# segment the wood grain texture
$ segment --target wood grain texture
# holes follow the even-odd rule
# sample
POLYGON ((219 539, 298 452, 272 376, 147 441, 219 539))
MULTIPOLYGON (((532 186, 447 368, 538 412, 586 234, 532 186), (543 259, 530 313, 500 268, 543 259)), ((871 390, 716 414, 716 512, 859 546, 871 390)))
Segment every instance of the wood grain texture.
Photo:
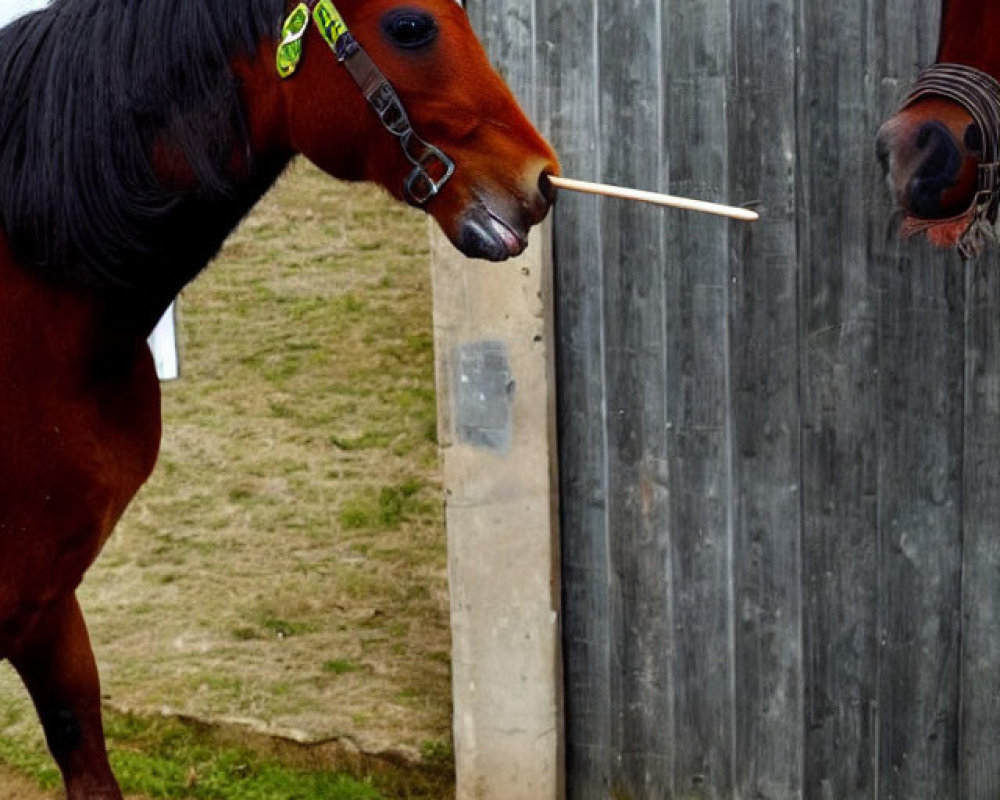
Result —
POLYGON ((585 0, 536 0, 509 12, 503 2, 480 14, 492 48, 574 177, 729 202, 760 201, 764 219, 754 227, 563 194, 555 218, 568 783, 570 798, 816 800, 991 800, 1000 794, 1000 676, 996 626, 1000 616, 1000 545, 995 544, 1000 497, 1000 289, 995 252, 975 268, 898 237, 872 144, 875 131, 936 47, 939 8, 916 0, 585 0))
POLYGON ((960 269, 941 270, 929 257, 911 260, 906 271, 886 272, 879 324, 880 373, 879 494, 880 645, 879 662, 880 787, 884 797, 957 797, 956 775, 961 538, 962 347, 963 281, 960 269))
MULTIPOLYGON (((607 798, 617 749, 612 744, 610 589, 611 582, 608 531, 604 358, 604 297, 595 287, 603 286, 604 263, 597 197, 569 196, 561 198, 554 212, 554 244, 557 264, 566 264, 565 270, 556 269, 557 318, 559 347, 558 382, 561 496, 574 499, 561 513, 564 618, 563 629, 564 647, 573 653, 563 663, 566 685, 566 725, 575 732, 566 739, 567 793, 574 798, 607 798)), ((583 176, 598 177, 600 159, 597 108, 597 55, 592 45, 597 16, 592 4, 565 0, 545 4, 539 16, 539 47, 546 65, 543 98, 550 107, 543 121, 545 132, 557 142, 563 167, 583 176)))
MULTIPOLYGON (((650 796, 673 784, 672 683, 670 649, 672 638, 670 542, 668 520, 668 477, 663 433, 666 423, 666 363, 663 330, 662 212, 641 205, 606 202, 599 207, 604 265, 604 319, 608 485, 608 526, 612 644, 609 686, 613 713, 610 736, 618 756, 612 775, 611 791, 634 796, 650 796)), ((658 0, 636 0, 625 5, 616 0, 598 0, 598 129, 601 146, 601 181, 656 191, 662 188, 660 32, 652 22, 659 17, 658 0), (620 58, 622 46, 632 57, 620 58)))
POLYGON ((967 266, 968 325, 966 331, 965 428, 963 486, 964 547, 962 569, 962 618, 960 747, 959 751, 960 797, 975 800, 1000 796, 1000 764, 996 758, 1000 734, 1000 570, 1000 540, 997 535, 1000 518, 1000 471, 996 462, 1000 447, 1000 284, 997 279, 998 258, 993 253, 986 261, 967 266))
MULTIPOLYGON (((661 299, 667 350, 667 381, 668 425, 663 433, 668 468, 670 497, 669 538, 672 564, 674 728, 671 732, 676 764, 673 791, 679 797, 728 797, 733 789, 734 678, 732 576, 732 485, 729 418, 728 257, 732 225, 721 220, 670 213, 663 217, 665 293, 661 299)), ((727 78, 731 49, 729 10, 724 4, 695 0, 681 4, 663 3, 663 123, 670 192, 713 197, 728 197, 730 165, 726 155, 729 132, 726 110, 729 93, 727 78)))
POLYGON ((802 792, 802 667, 800 426, 797 311, 798 275, 796 148, 796 3, 789 1, 732 3, 735 51, 733 65, 741 87, 731 102, 731 135, 728 152, 734 171, 734 192, 761 199, 768 224, 742 234, 731 263, 731 407, 734 472, 734 551, 736 733, 734 740, 737 797, 793 798, 802 792))
MULTIPOLYGON (((965 294, 964 275, 956 256, 934 252, 925 242, 872 236, 871 251, 879 294, 878 325, 878 590, 878 741, 876 791, 883 798, 926 797, 958 798, 957 774, 962 527, 962 452, 965 294)), ((894 89, 902 89, 913 77, 920 62, 932 61, 937 28, 936 9, 897 2, 873 8, 873 37, 877 46, 873 69, 894 89)))
POLYGON ((838 4, 809 4, 803 11, 803 47, 811 56, 803 65, 798 94, 810 100, 800 108, 798 123, 802 194, 800 221, 803 418, 803 577, 805 677, 805 796, 838 798, 872 796, 878 773, 879 724, 878 685, 879 604, 882 600, 878 556, 878 438, 879 432, 878 307, 878 265, 869 257, 869 230, 886 225, 889 198, 874 207, 864 199, 886 195, 878 185, 871 133, 884 111, 868 97, 868 51, 871 29, 866 0, 838 4))

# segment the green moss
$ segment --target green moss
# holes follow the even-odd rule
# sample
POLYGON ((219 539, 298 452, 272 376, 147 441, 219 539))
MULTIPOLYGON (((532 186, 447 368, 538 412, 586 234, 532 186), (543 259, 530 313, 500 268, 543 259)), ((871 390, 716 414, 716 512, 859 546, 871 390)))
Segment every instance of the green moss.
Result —
POLYGON ((329 673, 336 675, 342 675, 354 672, 360 671, 361 667, 353 662, 345 660, 331 660, 325 662, 322 666, 323 671, 329 673))
POLYGON ((409 479, 399 484, 383 487, 376 492, 368 490, 345 501, 340 513, 340 524, 347 530, 373 529, 378 530, 397 530, 403 521, 425 510, 416 497, 425 486, 420 480, 409 479))

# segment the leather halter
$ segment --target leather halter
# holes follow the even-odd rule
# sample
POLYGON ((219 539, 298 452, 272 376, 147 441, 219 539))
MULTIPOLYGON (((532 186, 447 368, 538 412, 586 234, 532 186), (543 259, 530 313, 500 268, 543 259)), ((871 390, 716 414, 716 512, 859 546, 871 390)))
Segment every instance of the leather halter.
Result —
POLYGON ((964 258, 973 258, 981 252, 987 237, 995 237, 994 227, 1000 208, 1000 83, 987 73, 963 64, 941 63, 930 66, 921 72, 900 108, 904 110, 919 100, 932 96, 944 97, 961 105, 972 117, 982 133, 983 150, 978 172, 978 190, 967 212, 947 220, 929 220, 920 224, 925 227, 968 219, 968 225, 958 242, 958 249, 964 258))
POLYGON ((315 20, 319 32, 339 61, 345 67, 388 132, 397 138, 407 159, 414 167, 404 184, 404 195, 410 204, 421 208, 438 194, 455 172, 456 163, 439 149, 416 134, 396 90, 351 33, 331 0, 310 0, 300 4, 286 21, 283 31, 284 38, 278 49, 278 72, 284 78, 290 78, 297 69, 310 17, 315 20))

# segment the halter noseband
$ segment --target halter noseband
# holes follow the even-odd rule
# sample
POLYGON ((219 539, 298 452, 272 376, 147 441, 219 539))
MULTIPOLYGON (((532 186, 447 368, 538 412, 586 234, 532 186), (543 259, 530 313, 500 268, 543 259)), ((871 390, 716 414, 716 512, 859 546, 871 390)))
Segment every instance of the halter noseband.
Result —
POLYGON ((304 37, 310 20, 310 11, 320 34, 330 47, 339 62, 343 64, 388 132, 398 139, 404 154, 414 168, 404 183, 404 196, 413 206, 422 207, 435 197, 455 172, 456 164, 439 149, 425 141, 415 133, 401 100, 393 86, 356 40, 331 0, 311 0, 299 4, 287 19, 282 30, 282 40, 277 52, 277 68, 280 76, 287 79, 294 75, 303 56, 304 37))
POLYGON ((983 146, 982 156, 978 171, 978 190, 968 211, 949 220, 927 221, 925 227, 942 223, 955 222, 968 218, 970 222, 958 242, 958 249, 964 258, 976 257, 982 249, 985 238, 995 236, 993 228, 1000 209, 1000 83, 990 75, 967 65, 940 62, 921 72, 899 110, 904 110, 917 101, 932 96, 944 97, 959 104, 971 115, 981 131, 983 146))

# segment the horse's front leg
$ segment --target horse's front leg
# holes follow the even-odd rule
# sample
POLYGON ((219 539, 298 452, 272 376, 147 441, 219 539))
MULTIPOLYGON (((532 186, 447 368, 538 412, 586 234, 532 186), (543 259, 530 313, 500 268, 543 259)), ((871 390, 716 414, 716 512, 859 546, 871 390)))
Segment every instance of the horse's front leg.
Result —
POLYGON ((122 795, 108 763, 101 716, 99 678, 86 626, 75 595, 71 593, 52 605, 26 642, 10 660, 24 681, 39 714, 50 750, 63 774, 68 800, 122 800, 122 795))

